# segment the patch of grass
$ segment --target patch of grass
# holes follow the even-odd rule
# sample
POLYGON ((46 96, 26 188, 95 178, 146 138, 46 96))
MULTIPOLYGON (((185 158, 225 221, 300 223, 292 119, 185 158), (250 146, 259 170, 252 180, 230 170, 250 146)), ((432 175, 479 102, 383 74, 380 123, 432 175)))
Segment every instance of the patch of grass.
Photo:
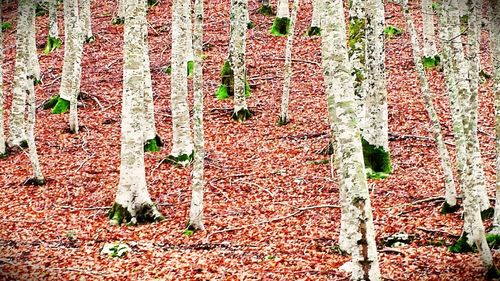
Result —
POLYGON ((7 30, 12 29, 12 23, 8 22, 2 22, 1 26, 2 30, 2 31, 6 31, 7 30))
POLYGON ((65 113, 69 111, 70 103, 70 101, 68 101, 60 97, 59 97, 57 102, 53 108, 51 112, 53 114, 61 114, 65 113))
POLYGON ((147 152, 158 152, 160 151, 163 144, 159 136, 154 136, 156 137, 152 139, 147 141, 146 142, 144 146, 144 151, 147 152))
POLYGON ((57 38, 48 36, 47 39, 47 41, 45 47, 43 51, 44 54, 47 55, 57 49, 61 47, 63 42, 62 41, 60 38, 57 38))
POLYGON ((440 64, 440 59, 439 55, 435 55, 434 57, 423 57, 422 59, 422 63, 425 69, 434 68, 438 67, 440 64))
POLYGON ((218 100, 224 100, 229 98, 230 97, 229 94, 228 87, 225 85, 220 85, 215 95, 218 100))
POLYGON ((57 103, 59 99, 59 95, 56 95, 47 100, 43 103, 43 109, 45 110, 52 109, 57 103))
POLYGON ((248 109, 244 108, 243 108, 236 112, 233 112, 232 115, 233 120, 234 120, 238 122, 243 122, 250 118, 252 115, 252 114, 248 109))
POLYGON ((467 233, 464 233, 453 245, 448 248, 449 251, 453 253, 462 253, 473 252, 475 251, 474 247, 470 246, 467 241, 467 233))
POLYGON ((373 179, 382 179, 387 178, 392 171, 392 167, 390 158, 390 154, 381 147, 377 147, 368 143, 363 137, 362 139, 362 144, 364 161, 367 174, 367 177, 373 179))
POLYGON ((311 37, 314 36, 320 36, 321 34, 321 29, 320 27, 312 26, 310 27, 309 27, 306 33, 308 37, 309 36, 311 37))

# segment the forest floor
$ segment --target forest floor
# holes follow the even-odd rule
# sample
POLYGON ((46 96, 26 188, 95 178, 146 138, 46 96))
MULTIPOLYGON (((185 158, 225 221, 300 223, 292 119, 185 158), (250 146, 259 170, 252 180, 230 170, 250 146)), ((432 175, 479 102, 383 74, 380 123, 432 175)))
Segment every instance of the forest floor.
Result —
MULTIPOLYGON (((149 11, 149 38, 156 111, 156 125, 165 145, 159 153, 147 153, 145 157, 149 193, 167 219, 159 223, 130 227, 109 225, 106 211, 113 203, 119 179, 123 27, 111 25, 116 3, 108 1, 93 1, 93 30, 97 40, 85 46, 81 90, 85 94, 79 112, 81 134, 68 134, 67 115, 54 115, 40 108, 37 114, 36 138, 40 160, 48 184, 36 187, 23 184, 32 174, 27 154, 19 151, 0 161, 0 225, 0 280, 70 280, 74 279, 139 280, 163 279, 172 280, 346 280, 349 276, 338 268, 350 259, 336 251, 340 221, 340 209, 331 207, 305 208, 314 206, 339 204, 338 179, 332 177, 327 156, 317 154, 329 141, 326 105, 320 62, 320 38, 304 37, 311 14, 311 3, 307 0, 300 8, 293 51, 294 60, 290 110, 291 123, 281 127, 276 126, 282 89, 285 38, 271 37, 268 31, 274 18, 258 14, 259 1, 249 1, 250 17, 256 27, 248 32, 247 64, 252 93, 248 103, 255 116, 243 123, 235 123, 230 117, 232 101, 217 101, 214 94, 220 82, 219 72, 227 53, 229 26, 229 1, 206 1, 205 34, 204 42, 208 46, 204 63, 206 166, 205 221, 206 231, 187 236, 184 232, 190 200, 190 167, 182 168, 163 163, 171 148, 170 77, 160 70, 170 63, 170 1, 163 1, 149 11), (105 243, 122 241, 131 245, 132 251, 122 258, 113 258, 100 253, 105 243)), ((415 201, 442 196, 444 183, 436 148, 430 133, 430 125, 414 70, 408 33, 386 40, 390 143, 394 172, 388 179, 369 181, 376 228, 381 270, 384 280, 481 280, 485 274, 477 253, 452 254, 447 249, 462 231, 461 213, 440 215, 441 200, 415 201), (400 231, 415 236, 411 243, 394 251, 383 245, 384 239, 400 231)), ((480 89, 479 135, 490 197, 494 196, 494 138, 491 81, 487 81, 480 89)), ((41 53, 48 29, 48 16, 37 17, 37 38, 44 83, 36 87, 38 105, 59 91, 63 49, 46 56, 41 53)), ((429 69, 430 83, 449 149, 454 160, 449 104, 444 92, 442 72, 429 69)), ((4 77, 6 119, 10 112, 15 51, 15 29, 6 31, 4 77)), ((400 8, 393 4, 386 4, 386 23, 405 29, 400 8)), ((481 51, 487 70, 492 71, 485 33, 481 51)), ((15 25, 15 7, 8 5, 5 10, 6 20, 15 25)), ((415 9, 417 27, 421 33, 421 13, 415 9)), ((495 262, 499 262, 500 254, 494 250, 495 262)))

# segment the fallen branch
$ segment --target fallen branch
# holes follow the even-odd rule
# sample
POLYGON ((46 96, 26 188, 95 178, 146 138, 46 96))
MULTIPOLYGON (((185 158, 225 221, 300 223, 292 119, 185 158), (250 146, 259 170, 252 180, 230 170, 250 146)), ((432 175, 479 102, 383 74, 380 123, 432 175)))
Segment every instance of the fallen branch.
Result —
POLYGON ((90 156, 85 159, 74 172, 77 173, 90 159, 94 157, 95 153, 94 151, 90 156))
MULTIPOLYGON (((405 140, 409 139, 427 141, 435 141, 434 138, 430 137, 414 135, 401 135, 394 133, 389 133, 389 141, 401 140, 405 140)), ((445 144, 452 146, 455 146, 455 144, 450 142, 445 141, 445 144)))
POLYGON ((268 140, 285 139, 300 139, 315 138, 323 136, 329 134, 328 132, 321 132, 319 133, 300 134, 298 135, 287 135, 279 137, 269 138, 264 140, 268 140))
POLYGON ((395 248, 389 247, 385 247, 387 248, 384 248, 380 250, 378 250, 378 252, 385 253, 395 253, 403 255, 406 255, 403 252, 395 248))
POLYGON ((421 227, 416 227, 416 229, 426 232, 431 233, 442 233, 447 235, 451 237, 458 238, 460 237, 460 235, 456 235, 442 230, 434 229, 429 229, 421 227))
POLYGON ((222 233, 235 231, 245 229, 251 227, 260 225, 274 222, 290 218, 298 215, 308 210, 323 208, 340 208, 339 206, 333 205, 322 205, 302 207, 298 207, 290 205, 289 206, 294 208, 298 210, 294 212, 285 216, 277 217, 273 218, 273 219, 261 221, 254 223, 245 225, 238 227, 228 228, 217 231, 215 231, 209 234, 205 237, 205 239, 204 243, 208 243, 211 236, 222 233))

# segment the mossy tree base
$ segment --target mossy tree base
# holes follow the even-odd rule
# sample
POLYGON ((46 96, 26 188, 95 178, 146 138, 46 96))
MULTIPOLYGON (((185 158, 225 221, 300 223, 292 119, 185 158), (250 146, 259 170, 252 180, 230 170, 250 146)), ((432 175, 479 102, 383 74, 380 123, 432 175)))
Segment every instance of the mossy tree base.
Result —
POLYGON ((115 18, 110 22, 114 25, 120 25, 124 24, 125 20, 125 18, 123 17, 117 17, 115 18))
POLYGON ((335 148, 334 143, 331 142, 333 141, 329 141, 327 145, 323 148, 316 151, 317 154, 322 155, 333 155, 335 152, 335 148))
POLYGON ((144 204, 139 207, 136 211, 133 217, 127 208, 115 202, 108 214, 108 219, 109 217, 111 225, 119 225, 123 224, 132 225, 162 221, 166 218, 160 214, 154 204, 144 204))
POLYGON ((464 253, 473 252, 475 251, 475 247, 468 244, 467 239, 467 233, 464 233, 453 245, 448 248, 449 251, 455 253, 464 253))
POLYGON ((286 117, 280 116, 277 122, 277 126, 283 126, 287 125, 290 121, 288 117, 286 117))
POLYGON ((44 54, 47 55, 62 46, 62 39, 48 36, 50 37, 47 37, 47 42, 43 51, 44 54))
POLYGON ((250 21, 250 22, 247 23, 247 29, 252 29, 256 26, 255 25, 254 23, 250 21))
POLYGON ((367 173, 367 177, 373 179, 382 179, 387 178, 392 171, 392 167, 390 158, 390 154, 381 147, 377 147, 368 143, 363 137, 362 142, 363 154, 365 166, 367 173))
POLYGON ((86 37, 85 42, 85 43, 89 44, 95 41, 96 37, 95 39, 95 36, 89 36, 91 37, 86 37))
POLYGON ((321 29, 320 27, 312 26, 307 30, 307 35, 311 37, 314 36, 320 36, 321 34, 321 29))
POLYGON ((500 235, 498 234, 487 234, 486 237, 487 242, 490 248, 492 249, 496 249, 500 248, 500 235))
POLYGON ((43 109, 46 110, 54 108, 57 103, 59 99, 59 95, 56 95, 47 100, 43 103, 43 109))
POLYGON ((147 152, 158 152, 160 151, 162 146, 163 146, 163 143, 161 139, 157 134, 154 138, 147 141, 146 142, 144 146, 144 151, 147 152))
POLYGON ((182 154, 177 156, 169 155, 166 158, 166 162, 171 164, 185 166, 189 164, 194 158, 194 151, 190 153, 192 154, 182 154))
POLYGON ((276 17, 270 30, 271 35, 280 37, 281 36, 285 36, 289 34, 290 32, 290 19, 285 17, 284 18, 276 17))
MULTIPOLYGON (((194 61, 188 61, 187 64, 187 74, 188 78, 192 78, 192 77, 194 73, 194 69, 193 71, 194 65, 194 61)), ((168 65, 163 68, 162 67, 162 72, 168 75, 171 75, 172 71, 172 69, 171 65, 168 65)))
POLYGON ((240 122, 243 122, 250 118, 252 115, 252 114, 247 108, 243 108, 236 112, 233 112, 232 115, 233 120, 240 122))
POLYGON ((263 5, 258 9, 259 13, 265 16, 275 16, 275 14, 271 5, 263 5))
POLYGON ((0 161, 2 159, 6 159, 8 156, 8 152, 3 152, 5 153, 0 153, 0 161))
POLYGON ((158 5, 159 1, 160 0, 147 0, 148 5, 149 7, 153 7, 157 5, 158 5))
POLYGON ((46 184, 46 180, 43 178, 38 178, 34 177, 36 178, 31 178, 25 181, 24 184, 24 185, 41 186, 45 185, 46 184))
POLYGON ((422 63, 424 67, 424 68, 428 69, 431 68, 435 68, 439 66, 441 61, 441 60, 438 54, 433 57, 423 57, 422 59, 422 63))
POLYGON ((53 114, 61 114, 65 113, 69 111, 70 103, 71 102, 60 97, 59 96, 57 102, 54 106, 51 112, 53 114))
POLYGON ((457 204, 453 206, 450 205, 445 201, 442 206, 440 212, 442 214, 449 214, 454 213, 460 209, 460 206, 457 204))
MULTIPOLYGON (((228 60, 226 60, 221 70, 221 84, 218 89, 215 95, 218 100, 223 100, 227 99, 232 96, 234 96, 234 73, 228 60)), ((251 91, 250 86, 245 75, 245 95, 247 98, 251 96, 251 91)))
POLYGON ((483 221, 487 219, 492 218, 494 214, 494 208, 490 208, 492 207, 489 208, 482 211, 481 212, 481 217, 483 221))
POLYGON ((486 274, 486 278, 489 279, 493 279, 498 280, 500 277, 500 272, 496 266, 494 265, 492 265, 488 270, 486 274))

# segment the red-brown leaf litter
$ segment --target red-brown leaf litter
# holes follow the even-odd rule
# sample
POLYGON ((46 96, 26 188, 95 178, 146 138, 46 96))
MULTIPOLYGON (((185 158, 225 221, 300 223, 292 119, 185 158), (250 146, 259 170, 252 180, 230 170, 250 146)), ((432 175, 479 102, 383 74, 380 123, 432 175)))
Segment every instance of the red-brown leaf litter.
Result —
MULTIPOLYGON (((303 1, 299 11, 293 53, 294 58, 290 110, 291 124, 277 127, 282 88, 285 38, 272 37, 269 32, 273 18, 258 14, 259 1, 249 1, 250 18, 256 27, 248 31, 247 66, 253 93, 247 104, 255 116, 243 123, 236 123, 230 118, 232 101, 217 101, 214 94, 220 82, 219 72, 227 53, 229 38, 229 1, 205 1, 204 41, 206 48, 204 64, 206 166, 205 173, 205 231, 184 235, 190 201, 191 167, 182 168, 162 162, 171 149, 170 76, 162 72, 162 68, 170 64, 171 42, 171 1, 161 1, 148 12, 151 66, 155 96, 156 127, 165 144, 160 153, 145 153, 149 194, 167 219, 159 223, 135 226, 110 226, 106 211, 113 203, 119 179, 123 27, 110 24, 116 10, 116 1, 92 1, 92 25, 96 41, 85 45, 81 89, 84 94, 79 112, 81 131, 78 135, 68 134, 68 115, 54 115, 40 107, 37 113, 36 138, 40 160, 47 183, 44 187, 23 184, 32 174, 27 154, 19 150, 0 162, 0 280, 349 280, 349 275, 337 269, 350 259, 337 251, 340 216, 339 208, 312 208, 298 213, 298 207, 339 204, 338 179, 331 176, 329 157, 316 153, 329 143, 329 130, 321 66, 320 37, 309 38, 304 35, 311 18, 311 1, 303 1), (130 245, 133 250, 120 259, 99 254, 105 243, 121 241, 130 245), (242 229, 217 233, 221 230, 238 227, 242 229)), ((462 225, 461 214, 440 215, 440 200, 412 203, 418 200, 442 196, 444 184, 440 163, 414 69, 408 33, 386 40, 386 55, 390 141, 394 173, 386 180, 369 180, 379 249, 380 264, 383 280, 483 280, 485 272, 477 253, 452 254, 447 249, 461 232, 462 225), (391 250, 382 245, 383 239, 399 231, 413 235, 415 239, 407 246, 391 250)), ((44 83, 36 87, 37 105, 58 93, 64 48, 44 56, 42 50, 48 31, 48 16, 41 16, 36 19, 38 48, 44 83)), ((480 87, 479 135, 490 197, 494 196, 494 130, 491 79, 480 87)), ((7 134, 10 110, 15 52, 16 6, 11 2, 4 9, 4 19, 15 27, 5 32, 4 84, 7 134)), ((429 69, 428 75, 448 148, 454 158, 449 104, 444 88, 442 72, 429 69)), ((399 5, 387 3, 386 22, 406 30, 399 5)), ((484 31, 481 52, 482 66, 492 72, 488 36, 484 31)), ((421 33, 421 17, 418 3, 412 2, 416 24, 421 33)), ((58 13, 61 34, 63 26, 61 6, 58 13)), ((493 251, 497 263, 500 255, 493 251)))

